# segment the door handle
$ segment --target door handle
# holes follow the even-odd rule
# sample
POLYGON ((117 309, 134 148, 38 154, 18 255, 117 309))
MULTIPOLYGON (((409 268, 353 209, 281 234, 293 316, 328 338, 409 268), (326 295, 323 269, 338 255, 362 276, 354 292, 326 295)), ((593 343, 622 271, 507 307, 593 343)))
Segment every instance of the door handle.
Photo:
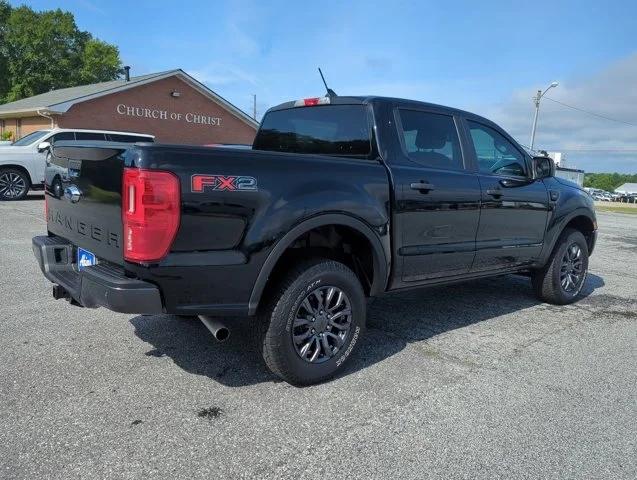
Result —
POLYGON ((426 193, 429 191, 434 190, 434 185, 426 182, 425 181, 421 181, 416 183, 411 183, 410 186, 411 189, 420 191, 422 193, 426 193))
POLYGON ((503 194, 501 189, 497 188, 494 188, 486 190, 487 195, 489 195, 495 198, 503 197, 502 196, 503 194))

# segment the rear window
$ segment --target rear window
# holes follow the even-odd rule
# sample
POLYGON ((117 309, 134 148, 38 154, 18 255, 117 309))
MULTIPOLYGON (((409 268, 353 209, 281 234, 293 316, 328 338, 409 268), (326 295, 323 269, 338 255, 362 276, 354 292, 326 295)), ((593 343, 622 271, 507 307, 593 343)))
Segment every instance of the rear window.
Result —
POLYGON ((255 140, 254 149, 272 151, 362 157, 368 157, 371 151, 371 137, 366 105, 330 105, 294 108, 270 112, 264 118, 260 129, 255 140))

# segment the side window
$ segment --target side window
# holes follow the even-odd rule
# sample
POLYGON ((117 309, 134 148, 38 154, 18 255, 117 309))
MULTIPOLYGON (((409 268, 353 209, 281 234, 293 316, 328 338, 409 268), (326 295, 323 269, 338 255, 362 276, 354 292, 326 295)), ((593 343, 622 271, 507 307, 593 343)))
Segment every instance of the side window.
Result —
POLYGON ((59 141, 74 140, 75 140, 75 136, 73 132, 62 132, 54 135, 50 138, 50 143, 54 144, 59 141))
POLYGON ((139 136, 119 134, 107 134, 107 138, 111 141, 124 143, 147 142, 153 142, 152 138, 139 136))
POLYGON ((106 136, 102 133, 82 132, 81 132, 76 132, 75 135, 77 140, 95 140, 104 141, 106 136))
POLYGON ((515 176, 526 177, 526 170, 524 156, 515 146, 496 130, 476 122, 468 121, 470 133, 476 153, 480 172, 489 174, 509 176, 515 176))
POLYGON ((402 126, 402 135, 407 154, 410 159, 422 165, 437 168, 457 170, 463 169, 463 163, 457 130, 452 116, 412 110, 398 109, 402 126))

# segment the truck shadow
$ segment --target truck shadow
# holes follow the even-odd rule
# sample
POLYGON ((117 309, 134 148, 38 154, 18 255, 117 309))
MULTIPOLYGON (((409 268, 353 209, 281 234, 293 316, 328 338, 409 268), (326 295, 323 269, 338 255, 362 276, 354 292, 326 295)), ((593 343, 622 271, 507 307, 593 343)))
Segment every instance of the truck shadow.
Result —
MULTIPOLYGON (((510 275, 449 286, 418 289, 386 295, 375 300, 368 310, 368 329, 356 353, 350 360, 342 376, 348 375, 380 362, 404 349, 408 343, 422 341, 437 335, 531 307, 539 304, 532 291, 529 279, 510 275)), ((233 333, 226 343, 216 343, 209 332, 196 317, 188 318, 166 315, 137 316, 130 320, 139 338, 153 347, 144 354, 153 357, 169 357, 176 365, 190 373, 206 376, 226 386, 236 387, 280 380, 267 371, 261 359, 249 342, 249 330, 254 319, 244 318, 226 319, 233 333)), ((605 284, 601 277, 590 274, 581 296, 586 297, 605 284)))
POLYGON ((23 199, 20 201, 31 201, 44 200, 44 193, 40 192, 36 192, 38 193, 30 193, 23 199))

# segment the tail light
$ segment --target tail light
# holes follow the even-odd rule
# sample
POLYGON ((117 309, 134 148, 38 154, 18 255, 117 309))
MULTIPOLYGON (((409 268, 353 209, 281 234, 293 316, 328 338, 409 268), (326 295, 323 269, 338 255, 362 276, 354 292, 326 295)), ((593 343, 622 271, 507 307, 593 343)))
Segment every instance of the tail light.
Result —
POLYGON ((330 97, 315 97, 313 98, 308 98, 302 99, 295 101, 294 105, 295 107, 306 106, 313 106, 330 104, 331 102, 330 97))
POLYGON ((180 221, 180 192, 179 179, 173 174, 169 172, 139 169, 135 168, 125 168, 123 173, 122 190, 122 211, 124 247, 124 260, 140 263, 147 263, 159 261, 167 255, 177 232, 180 221))

